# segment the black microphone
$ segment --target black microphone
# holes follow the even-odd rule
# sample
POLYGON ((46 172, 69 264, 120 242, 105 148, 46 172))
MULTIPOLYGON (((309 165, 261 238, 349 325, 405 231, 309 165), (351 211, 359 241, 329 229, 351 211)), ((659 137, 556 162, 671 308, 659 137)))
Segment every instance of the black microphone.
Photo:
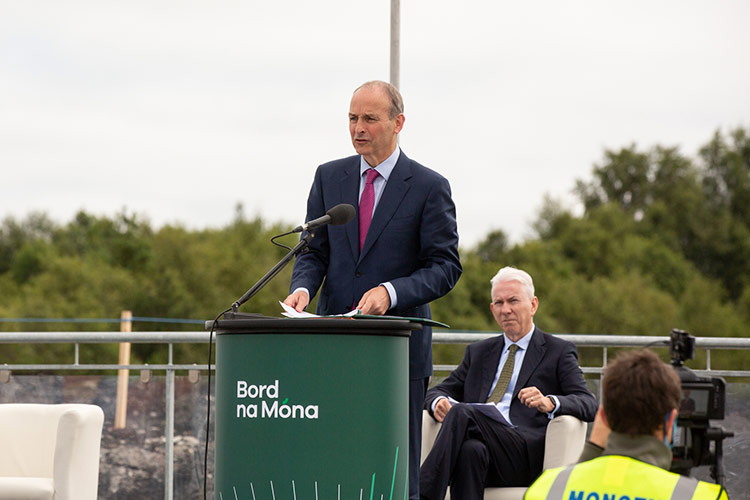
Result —
POLYGON ((309 231, 316 228, 327 224, 336 225, 341 225, 345 224, 354 218, 356 211, 352 205, 348 204, 338 204, 327 211, 325 215, 296 227, 291 231, 294 233, 305 231, 309 231))

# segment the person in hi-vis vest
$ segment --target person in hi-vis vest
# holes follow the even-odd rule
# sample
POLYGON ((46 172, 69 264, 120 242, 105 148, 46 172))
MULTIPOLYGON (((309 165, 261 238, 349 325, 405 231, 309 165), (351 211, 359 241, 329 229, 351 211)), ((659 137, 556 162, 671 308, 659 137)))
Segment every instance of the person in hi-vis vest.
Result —
POLYGON ((681 394, 680 379, 673 368, 659 359, 652 351, 641 349, 620 354, 605 370, 602 381, 602 403, 597 413, 590 437, 578 464, 545 471, 526 492, 525 500, 542 500, 636 499, 728 500, 727 492, 722 486, 673 473, 668 470, 672 460, 671 442, 673 438, 681 394))

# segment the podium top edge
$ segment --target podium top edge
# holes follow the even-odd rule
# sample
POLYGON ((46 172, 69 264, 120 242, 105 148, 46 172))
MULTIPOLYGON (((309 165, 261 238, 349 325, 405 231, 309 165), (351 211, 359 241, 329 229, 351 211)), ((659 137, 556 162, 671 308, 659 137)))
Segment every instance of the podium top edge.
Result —
MULTIPOLYGON (((258 318, 224 319, 216 321, 215 330, 217 334, 344 334, 399 336, 409 337, 411 331, 421 329, 423 325, 407 320, 377 319, 325 318, 286 318, 256 317, 258 318)), ((206 321, 205 328, 209 331, 214 325, 214 321, 206 321)))

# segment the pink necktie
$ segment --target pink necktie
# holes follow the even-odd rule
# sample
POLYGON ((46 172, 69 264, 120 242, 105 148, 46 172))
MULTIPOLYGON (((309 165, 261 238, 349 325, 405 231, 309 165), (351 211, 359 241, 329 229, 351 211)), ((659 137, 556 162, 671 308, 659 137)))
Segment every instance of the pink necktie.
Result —
POLYGON ((374 168, 367 169, 366 183, 360 200, 359 209, 359 239, 360 251, 362 250, 368 230, 370 226, 371 222, 374 204, 374 190, 373 183, 375 179, 379 174, 374 168))

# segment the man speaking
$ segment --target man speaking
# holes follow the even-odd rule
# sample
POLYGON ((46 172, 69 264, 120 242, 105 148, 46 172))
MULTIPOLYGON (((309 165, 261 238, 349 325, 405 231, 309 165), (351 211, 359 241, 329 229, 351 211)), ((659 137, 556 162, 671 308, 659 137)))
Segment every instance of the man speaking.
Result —
MULTIPOLYGON (((447 294, 456 283, 462 271, 458 254, 458 239, 455 209, 448 181, 437 173, 408 158, 399 148, 397 138, 404 125, 403 100, 398 90, 387 82, 373 81, 361 85, 352 95, 349 112, 349 128, 353 145, 358 155, 329 162, 318 167, 308 199, 306 220, 315 219, 337 204, 347 203, 357 207, 358 220, 341 226, 328 226, 317 229, 308 251, 296 258, 290 289, 292 293, 283 301, 298 311, 303 310, 321 286, 317 307, 317 314, 341 314, 358 308, 365 314, 386 314, 430 318, 429 302, 447 294)), ((421 415, 425 392, 432 371, 431 328, 426 326, 411 335, 409 347, 409 475, 410 499, 418 498, 418 476, 421 440, 421 415)))

